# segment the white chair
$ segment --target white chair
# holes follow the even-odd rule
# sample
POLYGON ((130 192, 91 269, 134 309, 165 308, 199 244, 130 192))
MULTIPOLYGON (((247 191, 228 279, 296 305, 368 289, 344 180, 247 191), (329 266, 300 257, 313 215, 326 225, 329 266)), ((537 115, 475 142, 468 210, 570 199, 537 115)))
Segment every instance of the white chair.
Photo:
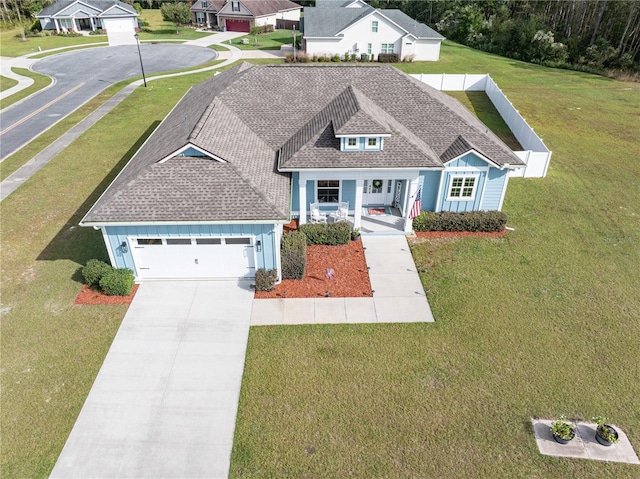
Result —
POLYGON ((334 222, 347 221, 348 221, 348 217, 349 203, 347 202, 340 202, 338 207, 336 211, 330 215, 334 218, 334 222))
POLYGON ((327 223, 327 217, 326 213, 320 211, 319 203, 312 203, 310 206, 310 223, 327 223))

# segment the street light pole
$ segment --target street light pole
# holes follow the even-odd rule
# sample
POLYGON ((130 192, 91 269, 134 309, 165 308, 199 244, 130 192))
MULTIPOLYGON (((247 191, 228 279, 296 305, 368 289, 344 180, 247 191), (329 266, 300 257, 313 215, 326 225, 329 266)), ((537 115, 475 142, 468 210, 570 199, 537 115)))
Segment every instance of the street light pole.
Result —
POLYGON ((139 56, 143 79, 145 89, 147 86, 145 74, 141 55, 140 48, 139 37, 137 33, 134 35, 136 39, 138 52, 139 56))

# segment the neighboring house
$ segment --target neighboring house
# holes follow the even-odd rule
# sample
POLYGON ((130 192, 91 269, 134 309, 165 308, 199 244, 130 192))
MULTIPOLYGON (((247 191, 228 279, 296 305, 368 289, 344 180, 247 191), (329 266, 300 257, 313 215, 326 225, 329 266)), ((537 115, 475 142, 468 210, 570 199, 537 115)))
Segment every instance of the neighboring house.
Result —
POLYGON ((54 30, 58 33, 69 31, 79 32, 83 30, 91 31, 101 29, 107 32, 110 45, 129 44, 135 44, 135 33, 138 29, 137 19, 138 14, 132 6, 117 0, 60 0, 40 11, 36 16, 40 21, 43 30, 54 30))
POLYGON ((399 10, 391 9, 376 9, 361 0, 316 0, 316 7, 304 7, 303 44, 308 55, 321 54, 366 54, 373 55, 375 59, 379 53, 398 53, 400 60, 411 59, 418 61, 438 61, 440 52, 440 46, 444 37, 426 25, 415 20, 399 10))
POLYGON ((196 0, 191 8, 194 23, 206 26, 210 28, 215 27, 223 30, 249 33, 252 27, 257 26, 271 25, 275 28, 299 28, 300 15, 302 7, 294 2, 287 0, 196 0))
POLYGON ((372 214, 386 210, 393 221, 386 226, 385 233, 406 234, 412 231, 411 211, 420 190, 422 210, 455 212, 501 209, 511 169, 524 167, 524 163, 491 131, 456 100, 388 65, 370 66, 251 65, 244 63, 192 87, 152 134, 81 221, 81 225, 101 229, 112 265, 134 269, 137 280, 169 278, 223 278, 254 277, 256 268, 280 269, 280 242, 285 224, 295 217, 307 223, 311 205, 319 203, 323 209, 335 211, 340 203, 348 203, 349 221, 366 234, 368 225, 381 223, 372 214))

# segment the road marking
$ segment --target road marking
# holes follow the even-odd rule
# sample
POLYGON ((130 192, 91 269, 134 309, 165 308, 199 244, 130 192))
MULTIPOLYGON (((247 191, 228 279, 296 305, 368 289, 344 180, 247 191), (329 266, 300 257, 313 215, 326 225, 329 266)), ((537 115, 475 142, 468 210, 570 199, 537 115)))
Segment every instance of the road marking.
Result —
POLYGON ((80 88, 86 84, 86 82, 83 82, 59 96, 43 106, 28 115, 10 126, 1 131, 0 130, 0 135, 2 135, 16 127, 27 121, 34 116, 61 100, 67 96, 80 88))

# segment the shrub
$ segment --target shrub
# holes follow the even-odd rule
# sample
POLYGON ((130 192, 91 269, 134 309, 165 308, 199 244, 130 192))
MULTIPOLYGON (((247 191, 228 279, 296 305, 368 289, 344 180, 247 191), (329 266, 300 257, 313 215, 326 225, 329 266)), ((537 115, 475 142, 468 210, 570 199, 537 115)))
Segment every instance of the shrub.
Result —
POLYGON ((368 62, 370 61, 370 57, 369 54, 365 53, 363 53, 362 55, 361 53, 360 60, 362 62, 368 62))
POLYGON ((319 55, 315 54, 312 56, 312 60, 310 61, 314 62, 317 62, 318 60, 318 56, 319 55))
POLYGON ((415 58, 415 54, 409 54, 405 56, 402 61, 405 62, 413 62, 415 58))
POLYGON ((399 62, 400 58, 399 59, 399 54, 395 53, 382 53, 378 54, 378 62, 383 63, 395 63, 399 62))
POLYGON ((331 57, 330 61, 333 62, 340 62, 341 60, 340 56, 339 54, 335 54, 331 57))
POLYGON ((282 275, 282 279, 303 279, 306 268, 306 235, 299 231, 294 231, 284 235, 281 242, 281 253, 282 275))
POLYGON ((415 231, 447 231, 494 232, 498 232, 504 230, 506 224, 507 218, 505 213, 498 211, 481 211, 477 212, 466 212, 462 213, 444 212, 439 213, 429 212, 423 212, 413 220, 413 227, 415 231))
POLYGON ((305 234, 307 244, 331 245, 348 244, 351 238, 351 227, 349 223, 345 222, 337 222, 339 223, 327 224, 305 224, 300 226, 300 230, 305 234))
POLYGON ((355 53, 351 53, 349 57, 349 61, 351 62, 355 62, 357 59, 357 54, 355 53))
POLYGON ((99 284, 101 289, 106 295, 115 296, 126 296, 130 295, 134 285, 134 274, 132 270, 127 268, 115 268, 108 272, 100 279, 99 284))
POLYGON ((348 62, 350 57, 350 55, 348 51, 344 53, 343 61, 348 62))
POLYGON ((102 261, 95 259, 90 259, 87 263, 82 269, 82 274, 87 285, 90 286, 98 286, 101 279, 104 275, 113 270, 112 266, 102 261))
POLYGON ((284 57, 284 62, 287 63, 293 63, 294 59, 294 58, 293 54, 286 54, 285 59, 284 57))
POLYGON ((256 291, 270 291, 274 289, 277 278, 277 272, 275 269, 267 270, 264 268, 259 268, 256 272, 255 281, 256 291))
POLYGON ((102 35, 104 34, 103 30, 99 29, 97 30, 93 30, 89 32, 89 35, 102 35))

